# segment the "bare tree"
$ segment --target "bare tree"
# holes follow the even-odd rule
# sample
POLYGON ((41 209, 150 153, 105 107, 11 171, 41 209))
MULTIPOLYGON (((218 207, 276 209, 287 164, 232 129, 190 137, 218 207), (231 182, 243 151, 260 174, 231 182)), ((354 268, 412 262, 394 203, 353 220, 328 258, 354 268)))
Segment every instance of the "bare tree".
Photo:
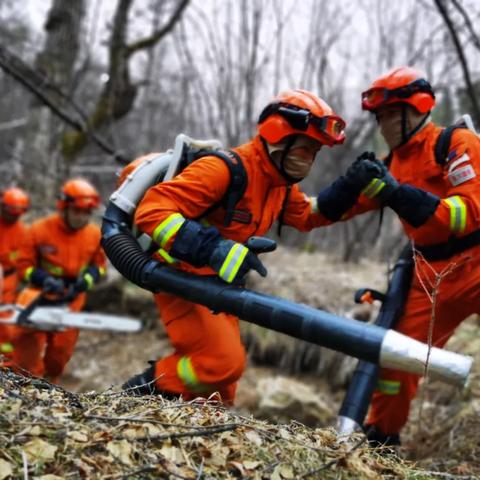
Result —
MULTIPOLYGON (((93 112, 89 117, 88 122, 91 128, 96 130, 122 118, 131 111, 138 91, 138 86, 131 81, 130 65, 133 55, 140 51, 150 49, 168 35, 177 23, 190 0, 179 0, 167 22, 147 37, 139 39, 128 45, 127 40, 128 16, 133 0, 119 0, 113 22, 113 26, 109 49, 108 79, 98 99, 93 112)), ((75 159, 87 142, 88 138, 84 132, 77 130, 65 133, 62 145, 62 152, 66 159, 71 161, 75 159)))
MULTIPOLYGON (((449 32, 461 65, 462 70, 466 86, 466 90, 471 102, 476 122, 480 124, 480 107, 476 92, 471 77, 470 70, 467 59, 456 28, 452 18, 443 0, 434 0, 438 10, 445 23, 449 32)), ((478 37, 473 33, 472 38, 478 42, 478 37)), ((460 6, 459 10, 465 15, 464 11, 460 6)), ((473 28, 470 30, 470 33, 473 32, 473 28)))

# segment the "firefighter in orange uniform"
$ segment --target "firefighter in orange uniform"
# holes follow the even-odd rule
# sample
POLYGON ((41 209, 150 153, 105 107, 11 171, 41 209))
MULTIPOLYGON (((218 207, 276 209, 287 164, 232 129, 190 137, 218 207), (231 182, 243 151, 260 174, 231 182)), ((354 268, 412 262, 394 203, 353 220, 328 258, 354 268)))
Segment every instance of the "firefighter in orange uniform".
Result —
MULTIPOLYGON (((0 206, 0 266, 1 270, 0 295, 0 304, 10 304, 14 303, 18 286, 17 263, 19 250, 21 242, 25 240, 27 233, 27 228, 19 218, 28 210, 30 203, 29 198, 26 192, 19 188, 8 188, 1 193, 0 206)), ((13 348, 9 341, 10 326, 0 326, 0 354, 10 354, 13 348)))
MULTIPOLYGON (((244 165, 247 179, 246 190, 234 210, 230 222, 226 221, 228 212, 221 200, 230 187, 231 175, 227 163, 216 156, 208 156, 193 162, 172 180, 158 184, 147 191, 136 212, 135 223, 139 230, 148 234, 161 248, 161 256, 179 268, 201 275, 217 274, 226 282, 237 282, 252 268, 264 277, 267 272, 260 259, 243 244, 252 236, 265 234, 277 219, 302 231, 307 231, 325 222, 325 218, 317 213, 314 207, 316 202, 301 192, 297 183, 307 176, 318 152, 323 145, 331 146, 344 142, 344 123, 324 101, 307 91, 293 90, 281 93, 263 110, 258 123, 258 134, 249 142, 231 150, 231 156, 244 165)), ((237 317, 223 313, 214 314, 205 307, 165 293, 156 293, 155 299, 168 334, 175 350, 173 354, 153 363, 149 369, 125 382, 123 388, 137 394, 160 393, 189 399, 218 392, 225 403, 231 404, 234 399, 237 382, 245 369, 245 351, 241 342, 237 317)))
MULTIPOLYGON (((105 273, 105 256, 100 246, 100 229, 90 222, 92 211, 99 206, 100 198, 95 188, 83 178, 75 178, 64 182, 57 206, 57 213, 34 222, 30 229, 28 240, 21 248, 18 265, 20 274, 31 286, 20 293, 17 299, 17 304, 26 305, 42 291, 49 295, 39 303, 45 305, 73 290, 76 297, 68 304, 71 311, 81 311, 86 299, 86 292, 92 288, 105 273)), ((16 365, 36 376, 44 376, 56 383, 72 355, 79 333, 77 329, 69 329, 58 332, 46 332, 17 326, 17 332, 13 341, 14 349, 13 357, 16 365)))
MULTIPOLYGON (((435 104, 435 96, 431 86, 421 73, 410 67, 401 67, 392 70, 372 83, 371 87, 362 94, 362 107, 375 115, 382 135, 391 150, 385 162, 378 161, 373 153, 365 152, 349 169, 349 183, 342 176, 318 196, 318 209, 332 222, 372 209, 388 206, 397 213, 406 233, 417 253, 415 271, 404 313, 394 329, 426 344, 429 340, 429 329, 432 328, 432 345, 442 348, 456 328, 467 316, 480 311, 480 140, 473 132, 465 128, 454 129, 444 156, 437 156, 434 152, 443 129, 430 121, 430 112, 435 104), (431 296, 435 287, 436 275, 443 274, 436 300, 433 326, 431 296)), ((408 419, 410 403, 416 393, 419 379, 417 375, 391 370, 382 370, 366 424, 367 434, 372 441, 394 445, 400 442, 399 432, 408 419)))

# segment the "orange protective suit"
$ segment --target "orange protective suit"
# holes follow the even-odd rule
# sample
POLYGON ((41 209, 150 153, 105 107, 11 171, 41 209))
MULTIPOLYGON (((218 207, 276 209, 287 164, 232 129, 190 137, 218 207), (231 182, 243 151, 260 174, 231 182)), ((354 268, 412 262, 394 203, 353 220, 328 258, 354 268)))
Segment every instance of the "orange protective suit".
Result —
MULTIPOLYGON (((0 289, 0 304, 9 304, 14 303, 18 284, 17 264, 20 245, 26 239, 27 233, 27 228, 21 220, 11 223, 5 222, 0 215, 0 264, 2 271, 0 289)), ((0 325, 0 354, 9 355, 11 351, 10 337, 13 330, 11 326, 4 325, 0 325)))
MULTIPOLYGON (((223 225, 225 211, 222 206, 204 215, 211 206, 219 203, 230 184, 230 174, 228 168, 222 160, 216 157, 205 157, 194 162, 171 181, 161 183, 149 189, 137 208, 135 222, 139 229, 153 237, 155 229, 173 214, 179 214, 188 219, 200 218, 218 229, 223 237, 242 243, 254 235, 264 235, 278 218, 285 200, 287 189, 287 182, 269 159, 261 140, 258 136, 250 142, 233 149, 241 158, 247 172, 248 184, 244 195, 237 205, 232 223, 227 228, 223 225)), ((245 363, 245 352, 241 343, 237 318, 226 314, 214 314, 204 307, 171 295, 161 293, 154 296, 162 318, 175 350, 174 354, 158 361, 156 365, 156 387, 161 391, 177 393, 189 398, 218 391, 226 403, 233 403, 237 379, 243 374, 245 363)), ((297 185, 293 185, 285 206, 283 222, 304 232, 326 223, 326 219, 314 210, 315 203, 303 194, 297 185)), ((176 267, 199 274, 215 274, 209 267, 196 268, 180 261, 176 267)), ((162 248, 168 252, 175 238, 173 234, 162 248)))
POLYGON ((18 284, 17 266, 20 244, 25 240, 27 233, 27 228, 21 220, 11 223, 7 223, 0 216, 0 264, 3 270, 2 281, 2 286, 0 289, 0 302, 5 304, 14 302, 16 295, 16 291, 18 284))
MULTIPOLYGON (((480 140, 476 135, 465 129, 454 130, 446 164, 442 167, 435 162, 434 147, 441 129, 430 122, 404 145, 394 149, 390 167, 391 174, 401 183, 406 183, 437 195, 441 200, 433 215, 422 225, 416 228, 402 221, 406 233, 416 248, 444 243, 451 238, 461 238, 480 229, 480 140)), ((432 342, 433 346, 442 347, 463 319, 471 314, 480 312, 480 246, 474 246, 445 259, 426 262, 418 256, 415 271, 404 314, 394 329, 427 344, 432 315, 432 304, 429 297, 435 285, 435 274, 445 273, 440 283, 436 300, 432 342)), ((417 390, 419 377, 411 374, 383 369, 380 374, 377 390, 374 394, 370 413, 366 424, 377 426, 385 436, 397 434, 407 421, 411 402, 417 390)), ((376 202, 361 195, 358 203, 344 218, 378 207, 376 202)))
MULTIPOLYGON (((92 265, 104 272, 106 260, 100 245, 100 228, 90 223, 78 230, 70 229, 58 213, 36 221, 31 227, 27 242, 24 243, 20 251, 18 266, 20 274, 26 276, 33 268, 41 268, 51 275, 62 278, 66 284, 73 283, 85 268, 92 265)), ((45 332, 23 327, 16 327, 16 334, 12 342, 14 346, 13 359, 17 366, 37 376, 45 376, 57 381, 73 353, 79 333, 77 329, 70 329, 60 332, 45 332)), ((16 303, 26 305, 38 294, 38 290, 29 288, 20 293, 16 303)), ((68 306, 73 311, 81 311, 85 302, 87 294, 81 293, 68 306)))

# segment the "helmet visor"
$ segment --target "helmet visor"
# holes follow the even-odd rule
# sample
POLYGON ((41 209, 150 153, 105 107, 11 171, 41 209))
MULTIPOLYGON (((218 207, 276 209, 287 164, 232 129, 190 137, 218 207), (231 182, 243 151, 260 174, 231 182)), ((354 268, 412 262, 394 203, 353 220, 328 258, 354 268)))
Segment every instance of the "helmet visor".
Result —
POLYGON ((368 110, 375 110, 391 99, 396 99, 400 100, 408 98, 417 93, 429 93, 434 99, 435 96, 431 86, 425 79, 419 79, 407 85, 393 89, 388 89, 384 87, 378 87, 370 89, 362 93, 362 108, 368 110))
POLYGON ((28 207, 23 205, 10 205, 3 203, 2 206, 2 211, 7 214, 13 216, 19 216, 25 214, 28 209, 28 207))
POLYGON ((68 205, 80 210, 85 210, 89 211, 99 206, 99 198, 96 196, 65 196, 65 203, 68 205))
POLYGON ((338 142, 343 142, 345 138, 345 122, 339 117, 335 115, 319 117, 312 114, 309 110, 300 108, 293 105, 285 104, 271 104, 263 111, 259 119, 259 123, 265 121, 270 115, 277 114, 281 115, 289 124, 292 128, 301 132, 305 132, 311 125, 322 135, 326 137, 329 141, 338 142))

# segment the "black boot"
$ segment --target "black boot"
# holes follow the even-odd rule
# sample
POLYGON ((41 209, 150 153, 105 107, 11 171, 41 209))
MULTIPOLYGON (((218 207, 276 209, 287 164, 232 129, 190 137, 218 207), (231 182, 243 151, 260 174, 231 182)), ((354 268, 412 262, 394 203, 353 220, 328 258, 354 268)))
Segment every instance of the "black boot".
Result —
POLYGON ((383 434, 378 428, 373 425, 364 425, 364 431, 367 437, 370 446, 375 448, 382 447, 397 447, 401 445, 400 437, 398 433, 394 434, 383 434))
POLYGON ((155 382, 155 366, 154 362, 150 361, 150 367, 143 372, 139 374, 135 375, 122 384, 122 390, 126 390, 130 394, 136 396, 151 395, 156 393, 155 382))
POLYGON ((132 377, 122 384, 122 390, 125 390, 129 394, 134 396, 155 395, 160 395, 164 398, 170 400, 177 400, 180 395, 170 392, 160 391, 155 384, 155 361, 152 361, 147 362, 151 365, 145 371, 132 377))

